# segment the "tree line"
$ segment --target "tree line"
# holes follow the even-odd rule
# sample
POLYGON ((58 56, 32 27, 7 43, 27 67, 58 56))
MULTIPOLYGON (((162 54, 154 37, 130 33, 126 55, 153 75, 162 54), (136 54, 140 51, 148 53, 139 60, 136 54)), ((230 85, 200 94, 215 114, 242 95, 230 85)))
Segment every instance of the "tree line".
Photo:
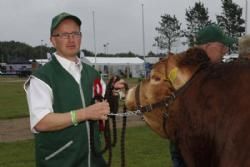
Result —
MULTIPOLYGON (((21 42, 11 41, 0 41, 0 62, 13 63, 18 63, 22 62, 22 63, 30 61, 28 60, 43 59, 47 59, 47 54, 49 53, 51 54, 55 52, 55 49, 52 47, 48 47, 44 45, 40 45, 35 47, 33 47, 27 44, 21 42)), ((99 53, 95 56, 100 57, 142 57, 139 55, 137 55, 132 52, 131 52, 126 53, 108 54, 103 53, 99 53)), ((85 56, 89 56, 94 57, 95 55, 94 53, 88 50, 84 49, 80 50, 83 52, 85 56)), ((148 53, 152 56, 157 56, 152 52, 148 53)), ((80 52, 79 55, 80 57, 80 52)))
POLYGON ((13 41, 3 41, 1 42, 0 43, 0 62, 14 63, 19 62, 26 62, 30 60, 31 59, 38 59, 47 58, 47 52, 51 52, 51 54, 54 50, 54 48, 47 47, 42 45, 34 47, 31 46, 25 43, 13 41))
MULTIPOLYGON (((245 21, 242 17, 242 8, 231 0, 221 0, 222 6, 222 11, 220 15, 216 15, 216 21, 211 20, 208 13, 208 8, 205 7, 204 3, 200 2, 195 2, 194 6, 189 8, 185 10, 186 29, 181 28, 182 25, 175 15, 165 14, 161 16, 161 21, 159 22, 160 26, 155 28, 159 35, 154 38, 155 42, 154 46, 155 46, 162 50, 167 50, 167 52, 171 52, 173 47, 177 46, 177 42, 184 38, 185 39, 182 43, 183 45, 187 44, 190 47, 194 46, 195 42, 195 34, 205 26, 211 24, 215 24, 222 28, 226 34, 236 39, 244 34, 245 30, 245 21)), ((231 51, 237 51, 237 45, 229 46, 231 51)))

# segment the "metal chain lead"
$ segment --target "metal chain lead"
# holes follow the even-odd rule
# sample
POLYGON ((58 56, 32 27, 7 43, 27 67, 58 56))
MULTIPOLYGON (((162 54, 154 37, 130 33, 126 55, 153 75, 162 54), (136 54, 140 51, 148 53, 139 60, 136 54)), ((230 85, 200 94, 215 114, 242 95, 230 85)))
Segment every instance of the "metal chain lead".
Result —
POLYGON ((139 110, 135 110, 137 111, 128 111, 124 113, 109 113, 108 116, 112 116, 125 117, 123 116, 127 117, 130 116, 141 115, 141 111, 139 110))

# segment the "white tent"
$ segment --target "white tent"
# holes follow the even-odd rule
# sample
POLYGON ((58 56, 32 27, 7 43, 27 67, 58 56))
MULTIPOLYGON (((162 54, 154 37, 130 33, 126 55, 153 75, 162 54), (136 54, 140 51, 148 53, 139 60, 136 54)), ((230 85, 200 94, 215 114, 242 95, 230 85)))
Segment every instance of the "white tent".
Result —
POLYGON ((96 66, 96 69, 105 74, 120 75, 128 76, 133 77, 139 77, 143 76, 144 72, 144 61, 141 59, 137 57, 94 57, 85 57, 91 64, 96 66))

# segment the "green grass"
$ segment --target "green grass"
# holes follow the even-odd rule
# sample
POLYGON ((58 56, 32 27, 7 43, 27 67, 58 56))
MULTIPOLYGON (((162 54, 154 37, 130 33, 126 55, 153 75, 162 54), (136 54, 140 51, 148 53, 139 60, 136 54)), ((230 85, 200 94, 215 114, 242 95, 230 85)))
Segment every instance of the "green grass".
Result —
POLYGON ((24 89, 23 88, 24 80, 22 80, 18 78, 6 78, 0 77, 0 119, 15 118, 20 117, 24 117, 29 115, 28 110, 26 98, 24 89))
MULTIPOLYGON (((139 126, 141 127, 127 128, 126 136, 125 155, 126 162, 126 166, 131 167, 153 167, 151 166, 160 167, 170 167, 171 165, 171 161, 170 157, 168 144, 168 140, 160 138, 159 136, 152 131, 146 126, 139 126)), ((112 166, 117 167, 121 166, 120 159, 120 141, 119 141, 114 149, 113 153, 115 156, 112 162, 112 166)), ((120 140, 120 135, 119 138, 120 140)))
POLYGON ((27 140, 25 141, 16 142, 8 143, 0 143, 0 166, 3 167, 32 167, 36 166, 34 164, 34 141, 32 140, 27 140))
MULTIPOLYGON (((126 144, 125 148, 126 164, 127 167, 171 167, 171 163, 168 146, 168 141, 161 138, 153 132, 146 126, 127 128, 126 137, 126 144)), ((35 167, 34 154, 34 140, 27 140, 27 141, 8 143, 0 143, 0 166, 7 167, 35 167)), ((112 167, 120 167, 120 136, 118 136, 118 141, 117 145, 113 150, 112 167)), ((120 135, 120 131, 118 131, 118 135, 120 135)), ((107 155, 105 155, 105 159, 107 159, 107 155)))

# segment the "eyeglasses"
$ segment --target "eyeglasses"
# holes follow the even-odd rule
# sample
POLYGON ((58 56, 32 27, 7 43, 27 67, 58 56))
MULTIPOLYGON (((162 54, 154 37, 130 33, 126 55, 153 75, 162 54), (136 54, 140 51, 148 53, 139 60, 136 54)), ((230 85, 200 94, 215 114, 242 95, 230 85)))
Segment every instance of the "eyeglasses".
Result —
POLYGON ((69 39, 70 37, 75 38, 80 38, 82 34, 81 32, 76 32, 66 33, 67 32, 63 33, 53 34, 52 37, 58 37, 64 39, 69 39))

